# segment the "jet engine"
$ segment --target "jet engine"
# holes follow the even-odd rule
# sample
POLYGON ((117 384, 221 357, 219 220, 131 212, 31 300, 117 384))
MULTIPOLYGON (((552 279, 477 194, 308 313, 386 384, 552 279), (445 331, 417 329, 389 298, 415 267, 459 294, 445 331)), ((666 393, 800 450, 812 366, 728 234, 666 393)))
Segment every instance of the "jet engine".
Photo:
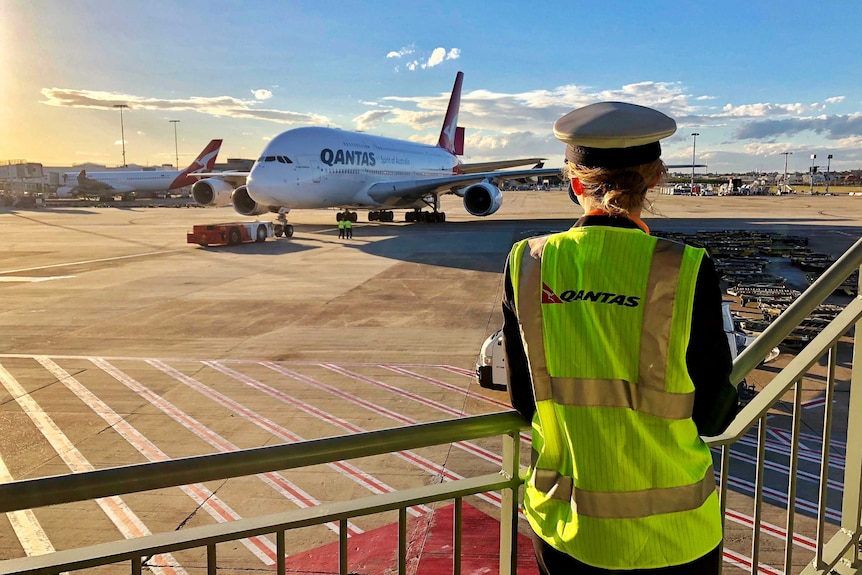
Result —
POLYGON ((193 184, 192 189, 192 198, 199 204, 208 207, 223 207, 229 205, 231 201, 231 195, 233 191, 233 187, 225 181, 217 178, 208 178, 200 180, 193 184))
POLYGON ((490 183, 486 181, 469 186, 465 189, 463 195, 463 202, 466 211, 472 215, 477 216, 487 216, 496 212, 502 206, 503 196, 499 189, 490 183))
POLYGON ((247 186, 243 185, 235 189, 231 196, 231 201, 235 210, 239 213, 245 216, 254 216, 266 213, 272 210, 268 207, 257 203, 249 196, 247 186))

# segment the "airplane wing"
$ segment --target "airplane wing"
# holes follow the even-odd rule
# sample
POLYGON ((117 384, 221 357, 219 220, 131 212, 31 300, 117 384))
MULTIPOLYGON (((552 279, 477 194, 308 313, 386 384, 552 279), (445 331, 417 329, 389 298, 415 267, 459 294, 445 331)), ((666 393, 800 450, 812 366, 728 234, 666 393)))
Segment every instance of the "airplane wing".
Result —
POLYGON ((519 166, 541 163, 545 158, 526 158, 524 159, 518 159, 466 164, 460 164, 458 168, 462 174, 470 174, 504 169, 519 166))
POLYGON ((242 171, 226 171, 224 172, 193 172, 188 174, 189 176, 200 179, 213 178, 222 180, 228 183, 235 188, 245 184, 248 176, 250 172, 242 171))
POLYGON ((484 181, 489 181, 498 187, 503 182, 510 179, 548 175, 560 175, 560 168, 546 168, 544 169, 532 169, 497 171, 464 174, 417 180, 406 180, 379 182, 370 186, 367 191, 368 195, 374 200, 382 204, 391 205, 404 201, 416 201, 429 194, 458 193, 459 190, 470 185, 484 181))
POLYGON ((92 193, 101 192, 108 192, 114 190, 114 186, 102 181, 87 177, 83 172, 77 176, 77 184, 76 188, 82 192, 88 192, 92 193))

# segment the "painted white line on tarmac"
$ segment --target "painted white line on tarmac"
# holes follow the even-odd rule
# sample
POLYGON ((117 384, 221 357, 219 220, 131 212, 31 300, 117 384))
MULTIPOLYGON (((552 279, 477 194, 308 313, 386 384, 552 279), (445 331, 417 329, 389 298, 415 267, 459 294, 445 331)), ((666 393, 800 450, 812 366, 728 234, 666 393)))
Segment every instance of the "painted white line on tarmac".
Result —
MULTIPOLYGON (((54 552, 55 549, 32 510, 7 511, 7 517, 27 556, 42 555, 54 552)), ((0 454, 0 483, 11 483, 14 479, 0 454)))
MULTIPOLYGON (((78 398, 98 415, 116 432, 122 437, 142 455, 152 462, 170 460, 171 458, 64 369, 48 358, 37 356, 36 360, 78 398)), ((221 523, 238 520, 240 516, 214 493, 202 484, 179 486, 199 507, 203 507, 212 518, 221 523)), ((256 537, 251 539, 242 539, 243 544, 266 565, 275 565, 277 553, 275 545, 265 538, 256 537)))
POLYGON ((39 283, 47 281, 63 279, 69 279, 77 277, 73 275, 68 275, 64 276, 48 276, 44 277, 32 276, 0 276, 0 283, 39 283))
MULTIPOLYGON (((387 417, 405 425, 415 425, 421 422, 401 414, 396 413, 381 406, 332 386, 277 365, 266 360, 262 365, 298 381, 327 392, 382 416, 387 417)), ((468 441, 459 441, 452 444, 465 451, 495 465, 503 465, 503 458, 497 454, 468 441)), ((270 388, 266 393, 282 397, 292 405, 296 402, 303 403, 282 392, 270 388)), ((366 430, 345 422, 344 430, 354 433, 361 433, 366 430)), ((326 413, 325 417, 337 418, 326 413)), ((297 405, 301 410, 306 408, 297 405)))
MULTIPOLYGON (((333 415, 313 407, 287 394, 224 366, 213 362, 212 367, 246 384, 309 414, 322 419, 351 433, 362 433, 366 430, 333 415)), ((352 395, 277 365, 271 362, 262 362, 261 364, 281 374, 311 386, 333 394, 347 401, 370 410, 378 414, 406 424, 419 423, 414 420, 398 414, 352 395)), ((433 475, 438 475, 450 481, 458 480, 464 477, 419 455, 412 451, 404 451, 393 454, 433 475)), ((501 465, 501 458, 486 450, 459 442, 458 447, 496 465, 501 465)), ((502 504, 500 497, 495 493, 483 494, 476 495, 498 507, 502 504)), ((421 506, 423 512, 428 512, 427 507, 421 506)))
POLYGON ((36 270, 51 269, 78 265, 82 265, 127 259, 174 253, 185 251, 185 249, 176 249, 174 250, 158 251, 122 256, 117 256, 113 257, 54 264, 9 270, 1 270, 0 274, 9 274, 34 271, 36 270))
MULTIPOLYGON (((56 424, 4 367, 0 365, 0 381, 6 389, 60 457, 73 472, 91 471, 95 469, 56 424)), ((152 534, 149 530, 120 497, 113 496, 95 500, 125 538, 131 539, 152 534)), ((187 575, 186 571, 180 567, 170 553, 152 556, 153 565, 149 567, 156 573, 164 575, 187 575)))
MULTIPOLYGON (((201 439, 222 452, 229 452, 240 451, 239 447, 207 427, 171 403, 155 393, 127 374, 106 361, 98 358, 91 358, 91 362, 114 378, 197 436, 201 439)), ((301 508, 306 508, 320 505, 320 501, 314 498, 296 485, 277 473, 273 472, 258 475, 259 478, 283 496, 301 508)), ((336 534, 340 531, 337 523, 331 522, 326 525, 336 534)), ((360 533, 364 531, 348 522, 348 528, 354 533, 360 533)))
MULTIPOLYGON (((294 433, 204 385, 195 379, 190 377, 160 361, 154 360, 146 360, 150 365, 228 409, 275 436, 290 442, 298 442, 305 441, 302 437, 294 433)), ((326 465, 353 480, 375 494, 382 494, 396 491, 391 487, 362 471, 354 465, 344 462, 334 462, 326 465)), ((413 513, 418 515, 418 511, 413 513)))

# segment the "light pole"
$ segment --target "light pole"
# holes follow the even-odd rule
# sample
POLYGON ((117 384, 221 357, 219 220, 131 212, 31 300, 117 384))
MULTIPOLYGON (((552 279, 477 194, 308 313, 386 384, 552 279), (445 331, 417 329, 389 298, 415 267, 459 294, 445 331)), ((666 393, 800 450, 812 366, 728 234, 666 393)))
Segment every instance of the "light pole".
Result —
POLYGON ((175 138, 175 161, 176 169, 179 170, 178 156, 177 137, 177 124, 181 120, 169 120, 169 122, 173 124, 174 128, 175 138))
POLYGON ((123 109, 130 107, 126 104, 114 104, 113 107, 120 109, 121 123, 121 139, 123 159, 123 167, 127 167, 126 161, 125 146, 124 134, 123 115, 123 109))
POLYGON ((816 167, 814 165, 814 161, 818 155, 812 153, 809 158, 813 161, 811 163, 810 174, 810 194, 813 195, 814 179, 814 175, 816 167))
POLYGON ((692 133, 693 140, 692 155, 692 170, 690 188, 690 193, 694 194, 694 174, 695 166, 694 168, 695 161, 696 137, 700 135, 699 133, 692 133))
POLYGON ((828 154, 827 157, 827 165, 826 180, 825 185, 826 189, 826 193, 829 193, 830 170, 830 168, 831 160, 833 156, 832 154, 828 154))
POLYGON ((783 192, 786 196, 787 193, 787 176, 788 156, 793 154, 790 152, 784 152, 780 154, 785 155, 784 169, 783 192))

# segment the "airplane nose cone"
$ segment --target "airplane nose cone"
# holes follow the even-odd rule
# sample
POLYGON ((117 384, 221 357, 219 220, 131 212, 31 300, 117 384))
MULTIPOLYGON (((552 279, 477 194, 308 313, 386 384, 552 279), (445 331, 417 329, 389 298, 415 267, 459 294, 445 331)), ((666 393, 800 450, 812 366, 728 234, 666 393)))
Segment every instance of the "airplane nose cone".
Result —
POLYGON ((259 203, 268 204, 274 204, 273 191, 275 188, 275 182, 270 181, 268 177, 267 170, 261 168, 255 163, 246 179, 246 185, 250 196, 259 203))

